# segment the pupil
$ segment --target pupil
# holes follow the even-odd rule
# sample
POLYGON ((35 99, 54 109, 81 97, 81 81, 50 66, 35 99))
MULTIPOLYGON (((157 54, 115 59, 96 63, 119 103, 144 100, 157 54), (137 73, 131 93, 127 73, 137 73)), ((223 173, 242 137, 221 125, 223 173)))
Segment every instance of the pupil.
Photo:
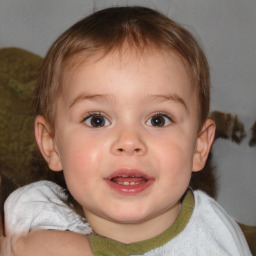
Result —
POLYGON ((91 121, 93 127, 100 127, 104 126, 104 122, 105 123, 103 118, 101 117, 93 117, 91 121))
POLYGON ((160 127, 164 125, 165 123, 165 121, 163 117, 161 116, 156 116, 154 117, 153 117, 151 122, 153 126, 156 126, 160 127))

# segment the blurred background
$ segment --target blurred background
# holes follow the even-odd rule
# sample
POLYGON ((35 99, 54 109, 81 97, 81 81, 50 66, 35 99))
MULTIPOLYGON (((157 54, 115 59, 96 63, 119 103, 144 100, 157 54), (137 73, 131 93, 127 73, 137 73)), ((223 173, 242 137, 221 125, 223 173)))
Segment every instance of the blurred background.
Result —
POLYGON ((251 135, 251 128, 256 120, 256 0, 248 0, 164 0, 146 1, 140 0, 134 1, 84 0, 0 0, 0 48, 7 47, 20 47, 43 57, 49 47, 60 34, 74 23, 94 11, 107 7, 119 5, 142 5, 159 10, 184 26, 198 38, 204 49, 209 61, 212 80, 212 94, 211 111, 217 110, 237 115, 239 120, 244 124, 246 136, 239 145, 228 140, 218 139, 213 148, 213 162, 216 167, 216 173, 218 188, 218 195, 217 200, 234 218, 248 225, 256 225, 256 146, 252 147, 248 145, 251 135))

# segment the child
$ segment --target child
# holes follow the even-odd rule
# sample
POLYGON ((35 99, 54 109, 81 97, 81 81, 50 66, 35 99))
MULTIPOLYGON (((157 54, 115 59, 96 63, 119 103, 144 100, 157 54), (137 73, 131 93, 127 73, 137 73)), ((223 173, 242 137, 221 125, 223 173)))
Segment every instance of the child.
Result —
POLYGON ((200 171, 204 166, 214 138, 215 124, 208 116, 209 108, 209 73, 207 61, 199 45, 190 33, 163 15, 150 9, 139 7, 121 7, 102 10, 80 21, 58 38, 49 51, 43 64, 37 86, 35 136, 40 150, 52 171, 63 171, 68 190, 81 207, 89 227, 84 224, 84 219, 79 220, 78 215, 64 203, 67 199, 59 186, 43 181, 30 185, 15 192, 6 203, 7 232, 11 235, 15 234, 15 227, 21 225, 23 231, 34 229, 46 229, 69 230, 86 234, 88 238, 72 232, 56 231, 34 231, 18 241, 27 254, 40 255, 45 248, 33 248, 33 243, 42 244, 49 244, 63 255, 71 255, 67 252, 71 247, 75 256, 78 250, 90 253, 90 246, 94 255, 251 255, 242 233, 237 225, 215 201, 200 191, 192 191, 189 187, 191 173, 200 171), (39 194, 43 197, 38 201, 30 199, 39 194), (12 213, 7 210, 15 205, 18 207, 12 213), (27 220, 31 220, 27 228, 22 226, 27 220), (73 241, 73 247, 67 244, 68 239, 73 241), (32 216, 26 216, 29 210, 32 216))

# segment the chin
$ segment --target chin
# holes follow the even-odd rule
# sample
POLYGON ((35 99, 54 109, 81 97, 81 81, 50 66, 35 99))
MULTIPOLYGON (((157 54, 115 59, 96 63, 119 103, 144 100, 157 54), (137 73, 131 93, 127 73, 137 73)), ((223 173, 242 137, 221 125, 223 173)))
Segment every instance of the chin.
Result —
POLYGON ((114 214, 110 214, 108 218, 112 221, 117 223, 124 224, 134 224, 141 223, 149 219, 153 216, 152 214, 148 214, 139 210, 135 211, 129 211, 125 210, 127 211, 119 211, 117 214, 117 212, 114 214))

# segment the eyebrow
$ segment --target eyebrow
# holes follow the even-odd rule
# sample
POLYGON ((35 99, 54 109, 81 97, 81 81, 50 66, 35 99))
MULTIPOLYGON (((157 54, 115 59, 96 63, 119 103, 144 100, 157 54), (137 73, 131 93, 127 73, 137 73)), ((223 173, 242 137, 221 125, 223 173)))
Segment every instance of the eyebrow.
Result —
POLYGON ((149 98, 153 100, 169 101, 174 102, 180 104, 184 107, 187 112, 189 112, 189 109, 187 105, 183 99, 179 95, 175 94, 171 94, 169 95, 150 95, 149 98))
POLYGON ((70 108, 77 103, 84 100, 92 101, 97 99, 101 99, 114 98, 113 95, 105 94, 91 94, 83 93, 81 94, 80 94, 74 98, 69 106, 69 108, 70 108))
MULTIPOLYGON (((91 94, 83 93, 81 94, 80 94, 72 100, 71 104, 69 105, 69 109, 70 108, 77 103, 83 100, 94 101, 92 100, 101 99, 107 99, 111 98, 113 100, 115 99, 114 95, 104 94, 91 94)), ((151 100, 154 100, 169 101, 181 104, 185 109, 188 113, 189 111, 188 106, 182 98, 176 94, 171 94, 169 95, 150 95, 147 97, 151 100)))

